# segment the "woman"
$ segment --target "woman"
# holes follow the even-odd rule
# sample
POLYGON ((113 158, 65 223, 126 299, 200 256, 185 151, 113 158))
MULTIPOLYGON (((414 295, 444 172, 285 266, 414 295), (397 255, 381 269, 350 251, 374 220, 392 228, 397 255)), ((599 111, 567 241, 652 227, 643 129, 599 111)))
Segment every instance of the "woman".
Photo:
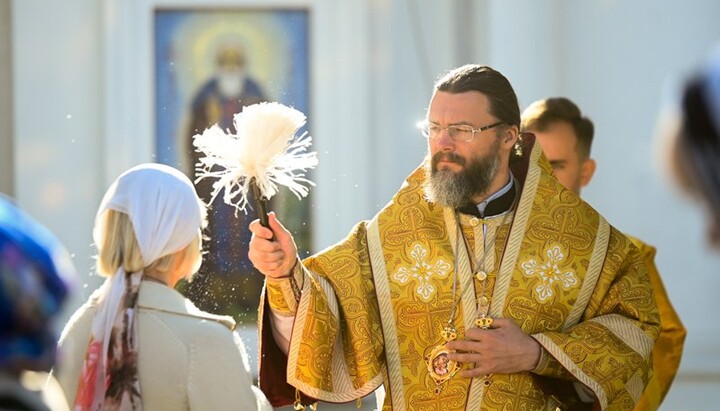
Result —
POLYGON ((678 185, 703 205, 709 220, 708 239, 713 246, 720 249, 720 45, 709 59, 705 67, 694 76, 688 79, 684 85, 678 115, 663 117, 668 124, 663 129, 670 137, 671 147, 669 151, 671 171, 678 185))
POLYGON ((74 283, 75 273, 71 258, 63 246, 51 232, 0 194, 0 410, 45 411, 55 411, 68 410, 67 403, 56 381, 47 374, 56 361, 56 334, 53 323, 59 315, 74 283))
POLYGON ((209 314, 198 309, 173 288, 179 280, 191 278, 201 265, 201 229, 205 219, 205 210, 189 179, 174 168, 156 164, 145 164, 133 168, 118 177, 105 194, 97 213, 93 237, 98 250, 97 270, 108 279, 71 318, 63 331, 59 344, 60 355, 57 376, 73 410, 204 410, 271 409, 265 397, 253 384, 244 347, 237 334, 232 332, 235 324, 231 318, 209 314))

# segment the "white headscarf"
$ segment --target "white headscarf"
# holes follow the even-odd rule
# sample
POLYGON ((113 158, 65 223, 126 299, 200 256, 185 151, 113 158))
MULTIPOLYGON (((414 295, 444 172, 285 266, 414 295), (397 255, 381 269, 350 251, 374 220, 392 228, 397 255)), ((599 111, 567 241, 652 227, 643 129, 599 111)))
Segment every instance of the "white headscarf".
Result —
POLYGON ((146 266, 158 259, 181 250, 187 246, 196 236, 205 216, 205 209, 197 195, 192 183, 183 173, 169 166, 151 163, 139 165, 130 169, 118 177, 108 189, 98 209, 93 237, 96 244, 100 244, 103 237, 99 222, 104 212, 111 209, 127 214, 132 222, 137 240, 146 266))
MULTIPOLYGON (((113 210, 124 213, 129 217, 146 267, 161 257, 181 251, 195 239, 205 219, 205 208, 196 193, 193 185, 185 175, 171 167, 158 164, 142 164, 128 170, 117 178, 108 189, 98 209, 93 237, 96 244, 102 244, 104 236, 102 218, 106 211, 113 210)), ((139 379, 137 373, 137 297, 143 272, 126 273, 121 266, 98 290, 92 298, 98 299, 98 309, 93 321, 91 338, 76 394, 74 410, 142 410, 139 379)))

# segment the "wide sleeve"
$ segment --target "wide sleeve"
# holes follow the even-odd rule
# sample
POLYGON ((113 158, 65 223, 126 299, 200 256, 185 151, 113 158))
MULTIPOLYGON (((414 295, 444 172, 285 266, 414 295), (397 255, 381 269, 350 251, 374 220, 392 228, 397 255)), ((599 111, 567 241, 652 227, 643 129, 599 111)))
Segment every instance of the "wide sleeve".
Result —
POLYGON ((248 359, 244 345, 238 335, 218 323, 210 323, 208 329, 197 333, 190 346, 188 366, 187 393, 190 410, 201 410, 205 411, 242 409, 268 411, 272 410, 271 406, 260 390, 253 386, 253 380, 249 370, 248 359))
POLYGON ((579 322, 566 330, 540 333, 532 335, 551 356, 547 364, 534 371, 539 375, 582 383, 583 390, 591 392, 599 409, 632 409, 639 399, 651 375, 652 351, 660 329, 658 311, 646 267, 641 254, 626 238, 613 229, 602 271, 589 302, 579 322))
MULTIPOLYGON (((332 402, 348 402, 372 393, 382 382, 384 358, 379 312, 375 293, 367 247, 366 224, 362 222, 356 226, 347 238, 340 243, 302 262, 302 278, 296 283, 301 284, 300 298, 297 305, 288 356, 284 355, 273 340, 269 325, 268 301, 262 302, 260 386, 275 407, 293 403, 295 387, 310 397, 332 402)), ((273 301, 273 307, 277 308, 279 304, 273 301)), ((274 299, 273 295, 269 293, 265 296, 274 299)))

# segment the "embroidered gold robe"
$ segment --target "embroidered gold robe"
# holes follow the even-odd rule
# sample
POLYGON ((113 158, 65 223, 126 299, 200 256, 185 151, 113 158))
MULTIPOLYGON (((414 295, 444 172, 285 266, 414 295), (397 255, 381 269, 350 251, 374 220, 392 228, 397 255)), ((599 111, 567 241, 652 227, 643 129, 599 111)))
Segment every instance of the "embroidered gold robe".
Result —
POLYGON ((661 327, 659 336, 653 350, 653 374, 640 400, 634 409, 637 411, 649 411, 658 409, 660 405, 670 388, 679 367, 687 332, 678 315, 672 305, 654 261, 656 249, 634 237, 628 236, 632 243, 637 246, 644 258, 658 307, 661 327))
POLYGON ((633 409, 649 379, 652 348, 659 332, 658 312, 642 256, 629 240, 571 191, 564 189, 550 174, 551 167, 532 138, 525 141, 525 157, 510 165, 522 188, 512 219, 490 218, 482 220, 463 214, 458 219, 472 255, 459 237, 455 211, 427 202, 423 192, 424 170, 421 166, 410 175, 392 201, 370 221, 360 222, 343 242, 304 260, 301 267, 292 273, 303 291, 297 302, 288 281, 267 281, 267 302, 280 315, 295 316, 287 361, 274 343, 266 314, 261 325, 260 385, 274 406, 287 404, 293 400, 291 386, 314 398, 331 402, 348 402, 369 394, 384 383, 386 394, 383 410, 532 410, 568 408, 579 402, 577 390, 591 393, 600 409, 633 409), (543 346, 544 354, 535 371, 493 375, 488 378, 452 378, 439 395, 434 393, 435 384, 429 375, 425 361, 428 350, 442 342, 440 332, 447 323, 454 304, 458 305, 453 323, 461 339, 477 315, 476 300, 484 296, 490 300, 489 316, 510 318, 543 346), (483 285, 472 273, 474 263, 481 262, 489 274, 483 285), (494 240, 494 251, 483 257, 483 243, 494 240), (452 284, 457 274, 457 301, 453 301, 452 284))

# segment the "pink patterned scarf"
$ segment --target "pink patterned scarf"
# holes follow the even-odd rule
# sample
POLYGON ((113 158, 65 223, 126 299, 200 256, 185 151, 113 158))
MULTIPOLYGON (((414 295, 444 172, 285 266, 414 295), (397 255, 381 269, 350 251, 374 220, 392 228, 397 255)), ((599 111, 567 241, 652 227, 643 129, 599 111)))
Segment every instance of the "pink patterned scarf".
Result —
POLYGON ((93 325, 93 330, 84 362, 75 400, 74 411, 119 410, 142 410, 142 405, 138 371, 138 328, 137 319, 138 309, 137 305, 139 289, 142 273, 127 274, 120 270, 98 290, 101 300, 93 325))

